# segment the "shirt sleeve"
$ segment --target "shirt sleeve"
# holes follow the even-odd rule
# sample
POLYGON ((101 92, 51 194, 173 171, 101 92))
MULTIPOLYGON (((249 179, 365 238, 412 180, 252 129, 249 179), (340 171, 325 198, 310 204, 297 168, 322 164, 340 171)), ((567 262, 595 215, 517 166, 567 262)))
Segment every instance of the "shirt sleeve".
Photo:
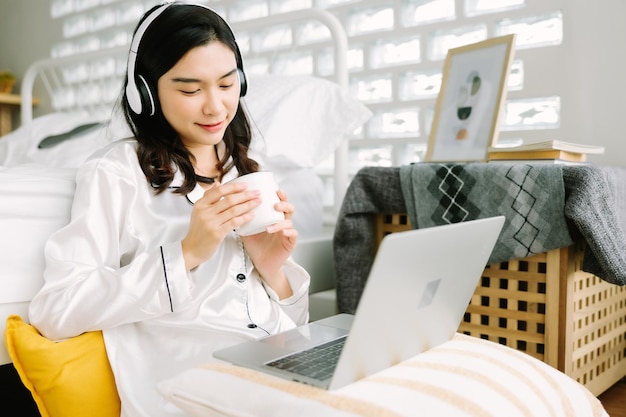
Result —
POLYGON ((137 163, 129 158, 136 157, 133 150, 126 152, 126 161, 115 158, 97 158, 89 160, 78 170, 70 223, 50 237, 45 248, 46 264, 43 287, 29 305, 29 320, 45 336, 53 340, 68 338, 88 331, 102 329, 156 317, 171 312, 191 298, 189 277, 184 265, 180 242, 165 243, 161 246, 147 247, 133 231, 129 213, 135 210, 141 187, 146 187, 145 177, 137 175, 133 170, 137 163))
POLYGON ((289 258, 283 267, 284 272, 291 287, 293 294, 289 297, 281 300, 272 288, 264 283, 264 287, 272 302, 276 303, 291 320, 297 325, 306 324, 309 318, 309 301, 308 294, 310 282, 310 276, 306 270, 289 258))

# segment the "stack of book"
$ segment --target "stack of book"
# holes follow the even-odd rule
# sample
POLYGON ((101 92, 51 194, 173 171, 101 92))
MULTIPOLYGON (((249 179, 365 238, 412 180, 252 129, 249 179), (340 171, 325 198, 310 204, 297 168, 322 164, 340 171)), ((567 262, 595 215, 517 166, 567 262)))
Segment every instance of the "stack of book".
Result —
POLYGON ((585 163, 587 159, 588 154, 604 154, 604 147, 600 146, 586 145, 554 140, 540 142, 511 147, 489 147, 488 152, 487 161, 508 161, 512 162, 517 161, 541 161, 555 163, 585 163))

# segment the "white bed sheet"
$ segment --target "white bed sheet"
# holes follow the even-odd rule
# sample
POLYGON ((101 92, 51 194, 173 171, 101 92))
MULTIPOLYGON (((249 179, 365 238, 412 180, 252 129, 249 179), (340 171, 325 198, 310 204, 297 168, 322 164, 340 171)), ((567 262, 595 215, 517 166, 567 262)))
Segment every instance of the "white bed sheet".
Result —
MULTIPOLYGON (((2 288, 0 292, 0 333, 4 334, 5 320, 9 314, 19 314, 23 317, 28 317, 27 310, 29 302, 43 284, 44 257, 43 252, 45 242, 52 233, 66 224, 69 220, 70 209, 75 187, 75 170, 70 168, 54 168, 30 165, 23 165, 15 168, 0 167, 0 228, 2 235, 0 242, 0 284, 2 288)), ((0 364, 11 362, 3 344, 0 348, 0 364)))

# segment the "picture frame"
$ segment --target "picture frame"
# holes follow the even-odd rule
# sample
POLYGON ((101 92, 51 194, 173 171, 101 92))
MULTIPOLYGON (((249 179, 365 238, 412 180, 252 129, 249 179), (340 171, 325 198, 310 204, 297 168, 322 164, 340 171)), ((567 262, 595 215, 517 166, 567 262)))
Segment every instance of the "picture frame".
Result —
POLYGON ((433 121, 428 143, 425 161, 483 161, 487 159, 487 149, 497 143, 498 123, 502 105, 505 100, 507 80, 513 58, 515 35, 510 34, 451 49, 448 52, 445 60, 441 88, 437 98, 433 121))

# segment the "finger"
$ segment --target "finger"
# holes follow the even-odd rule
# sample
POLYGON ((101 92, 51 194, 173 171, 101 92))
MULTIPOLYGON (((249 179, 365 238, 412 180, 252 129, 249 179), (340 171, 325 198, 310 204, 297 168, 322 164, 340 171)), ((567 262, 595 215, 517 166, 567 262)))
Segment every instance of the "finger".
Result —
POLYGON ((279 232, 282 236, 290 244, 292 249, 294 248, 297 243, 298 237, 298 232, 297 230, 292 228, 287 228, 289 229, 284 229, 279 232))
POLYGON ((256 190, 242 190, 237 187, 234 189, 217 191, 213 194, 207 195, 199 203, 205 208, 216 214, 220 214, 224 213, 232 216, 236 216, 248 211, 257 206, 261 203, 260 192, 256 190))
POLYGON ((268 233, 272 233, 283 232, 287 230, 291 230, 295 231, 292 220, 289 218, 285 218, 285 220, 283 220, 267 227, 266 230, 268 233))
POLYGON ((288 201, 287 195, 286 194, 282 189, 278 189, 277 192, 277 194, 280 200, 283 201, 288 201))
POLYGON ((217 202, 229 195, 241 193, 247 189, 248 185, 244 183, 229 183, 223 184, 216 182, 213 186, 208 189, 204 192, 203 199, 212 204, 217 202))
POLYGON ((229 228, 234 229, 250 221, 254 218, 255 213, 254 209, 258 207, 263 201, 258 197, 234 203, 235 204, 227 204, 227 202, 236 198, 231 196, 225 198, 216 204, 216 206, 220 206, 221 211, 218 212, 218 216, 221 222, 229 228))
POLYGON ((274 205, 274 209, 278 211, 280 211, 284 213, 285 218, 292 218, 293 215, 295 211, 295 206, 292 204, 288 202, 284 201, 280 201, 274 205))
POLYGON ((245 186, 242 192, 238 186, 225 192, 216 190, 215 193, 208 194, 200 200, 194 205, 194 210, 198 211, 199 215, 203 220, 207 227, 214 228, 221 230, 232 230, 251 220, 254 216, 254 209, 261 204, 261 199, 257 190, 245 190, 245 186))

